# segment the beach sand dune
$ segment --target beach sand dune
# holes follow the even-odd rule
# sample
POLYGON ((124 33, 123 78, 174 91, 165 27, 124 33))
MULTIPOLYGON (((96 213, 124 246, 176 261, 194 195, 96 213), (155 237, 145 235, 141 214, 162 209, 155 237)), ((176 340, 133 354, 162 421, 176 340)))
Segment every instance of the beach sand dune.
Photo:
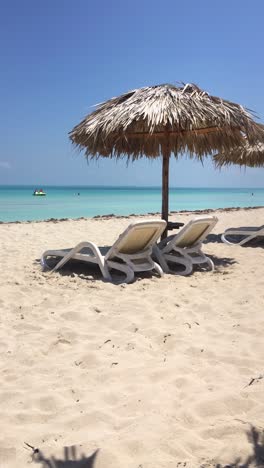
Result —
MULTIPOLYGON (((0 467, 54 466, 58 467, 129 468, 222 467, 234 464, 238 458, 249 466, 261 466, 260 461, 264 456, 264 398, 264 344, 263 340, 264 318, 264 242, 247 247, 228 246, 220 242, 218 234, 228 227, 264 224, 264 209, 216 212, 219 221, 203 249, 216 261, 215 273, 196 270, 190 277, 166 275, 162 279, 149 274, 141 275, 130 285, 105 283, 97 269, 73 264, 52 275, 41 271, 39 259, 45 249, 71 247, 83 240, 91 240, 100 245, 111 245, 130 222, 128 218, 9 224, 1 224, 0 275, 0 326, 1 378, 0 397, 2 433, 0 437, 0 467)), ((173 214, 172 220, 187 222, 194 214, 173 214)))

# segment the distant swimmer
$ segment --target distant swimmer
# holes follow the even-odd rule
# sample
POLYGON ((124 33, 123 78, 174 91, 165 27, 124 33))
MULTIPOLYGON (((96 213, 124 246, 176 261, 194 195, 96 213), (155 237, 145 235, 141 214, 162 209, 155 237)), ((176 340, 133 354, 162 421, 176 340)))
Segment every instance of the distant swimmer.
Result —
POLYGON ((80 193, 78 193, 78 196, 80 196, 80 193))
POLYGON ((254 195, 253 191, 251 195, 253 196, 254 195))

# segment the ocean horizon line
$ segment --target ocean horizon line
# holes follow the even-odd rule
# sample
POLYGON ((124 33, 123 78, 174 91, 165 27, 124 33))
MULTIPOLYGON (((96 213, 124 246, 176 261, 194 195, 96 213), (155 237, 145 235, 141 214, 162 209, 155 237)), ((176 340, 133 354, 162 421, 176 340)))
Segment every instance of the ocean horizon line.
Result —
MULTIPOLYGON (((0 188, 32 188, 36 187, 65 188, 86 188, 113 189, 157 189, 161 190, 163 186, 159 185, 102 185, 90 184, 86 185, 80 184, 81 185, 75 184, 51 184, 37 183, 35 184, 0 184, 0 188)), ((199 190, 199 189, 203 190, 207 189, 214 190, 263 190, 264 187, 254 187, 246 186, 248 187, 240 186, 233 187, 221 186, 170 186, 169 189, 185 189, 189 190, 192 189, 199 190)))

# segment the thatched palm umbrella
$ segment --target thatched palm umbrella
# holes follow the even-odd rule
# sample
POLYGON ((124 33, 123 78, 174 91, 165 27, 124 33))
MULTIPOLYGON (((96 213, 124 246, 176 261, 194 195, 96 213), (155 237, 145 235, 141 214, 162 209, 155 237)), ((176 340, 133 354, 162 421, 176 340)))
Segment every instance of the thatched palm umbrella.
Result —
MULTIPOLYGON (((242 147, 238 146, 232 149, 227 152, 223 152, 216 155, 213 158, 216 166, 219 167, 227 166, 233 164, 242 166, 255 167, 264 167, 264 143, 260 142, 254 144, 250 144, 245 138, 245 143, 242 147)), ((258 124, 260 129, 264 130, 264 124, 258 124)))
POLYGON ((90 114, 70 132, 70 140, 81 149, 85 149, 85 157, 121 157, 125 155, 133 161, 144 155, 150 158, 163 157, 162 181, 162 218, 168 221, 168 199, 169 158, 172 153, 176 158, 187 151, 191 157, 195 156, 200 159, 209 154, 226 151, 238 145, 244 145, 244 134, 250 143, 254 143, 259 139, 264 139, 261 131, 252 118, 251 113, 240 105, 210 95, 193 84, 189 84, 179 87, 167 84, 136 89, 98 105, 96 110, 90 114))

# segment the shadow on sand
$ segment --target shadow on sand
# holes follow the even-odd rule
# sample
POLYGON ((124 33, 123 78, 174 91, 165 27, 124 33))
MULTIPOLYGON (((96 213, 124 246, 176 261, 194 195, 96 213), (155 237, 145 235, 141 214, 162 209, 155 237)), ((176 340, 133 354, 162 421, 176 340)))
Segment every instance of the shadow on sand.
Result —
POLYGON ((213 255, 209 255, 209 256, 212 260, 215 266, 215 272, 217 272, 219 270, 223 271, 222 268, 222 267, 226 268, 233 265, 237 263, 237 262, 234 258, 228 257, 217 257, 213 255))
MULTIPOLYGON (((264 468, 264 431, 259 431, 252 425, 251 428, 247 433, 248 440, 252 444, 253 452, 246 460, 242 460, 241 457, 237 457, 234 461, 224 465, 220 464, 210 465, 211 467, 220 468, 264 468)), ((209 467, 205 464, 200 466, 200 468, 204 468, 209 467)))
POLYGON ((95 468, 95 462, 98 451, 97 449, 92 455, 88 457, 83 454, 79 457, 77 457, 77 446, 72 446, 70 447, 64 447, 64 457, 61 459, 53 457, 54 456, 49 457, 45 457, 42 451, 38 449, 34 449, 32 456, 32 462, 39 464, 41 464, 41 468, 95 468))
MULTIPOLYGON (((80 261, 75 260, 71 260, 57 272, 63 277, 71 276, 72 277, 78 276, 81 280, 94 282, 99 281, 103 282, 105 281, 99 268, 98 265, 85 263, 80 261)), ((219 257, 212 255, 208 255, 213 261, 216 269, 223 267, 227 267, 237 263, 235 259, 231 257, 219 257)), ((135 282, 139 279, 150 279, 153 277, 159 278, 159 276, 156 272, 152 271, 143 271, 135 273, 135 282)), ((122 283, 125 275, 115 270, 111 272, 112 276, 113 284, 118 284, 122 283)), ((49 265, 51 269, 55 266, 58 260, 56 259, 49 259, 49 265)), ((204 269, 196 265, 195 267, 198 271, 204 269)), ((182 265, 177 265, 175 272, 177 275, 177 268, 182 265)), ((39 263, 39 259, 36 259, 36 263, 39 263)), ((173 269, 173 266, 170 267, 173 269)))
MULTIPOLYGON (((41 464, 41 468, 95 468, 96 457, 99 450, 96 450, 93 454, 88 457, 84 455, 77 457, 77 446, 72 446, 70 447, 64 447, 64 457, 61 459, 53 457, 45 457, 44 453, 38 449, 33 448, 32 461, 37 464, 41 464)), ((231 462, 224 465, 217 463, 206 463, 199 466, 199 468, 264 468, 264 431, 258 431, 253 425, 247 433, 248 440, 252 445, 253 453, 244 460, 240 457, 238 457, 231 462)), ((176 466, 180 466, 176 461, 176 466)))
MULTIPOLYGON (((81 280, 85 281, 94 282, 92 283, 99 281, 103 283, 108 281, 104 279, 99 267, 99 266, 91 263, 83 262, 76 260, 71 260, 54 274, 60 274, 63 277, 77 277, 81 280)), ((159 278, 158 272, 153 271, 148 271, 136 272, 134 281, 146 279, 151 279, 152 277, 159 278)), ((112 281, 111 282, 112 284, 119 285, 124 283, 125 274, 116 270, 111 270, 112 281)), ((52 259, 48 262, 51 269, 55 266, 58 261, 52 259)), ((49 269, 45 271, 49 274, 49 269)), ((36 260, 36 263, 39 263, 39 260, 36 260)))

